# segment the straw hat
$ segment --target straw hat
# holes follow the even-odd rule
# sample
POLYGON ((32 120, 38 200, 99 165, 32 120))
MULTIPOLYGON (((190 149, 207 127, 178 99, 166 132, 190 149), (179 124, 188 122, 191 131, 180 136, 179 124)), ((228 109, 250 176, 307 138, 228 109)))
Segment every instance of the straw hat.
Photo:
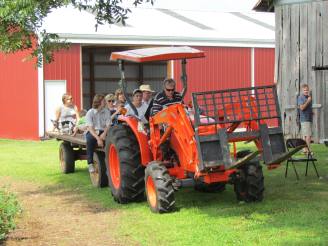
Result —
POLYGON ((146 84, 144 84, 142 85, 138 88, 142 91, 155 92, 151 89, 150 85, 146 84))

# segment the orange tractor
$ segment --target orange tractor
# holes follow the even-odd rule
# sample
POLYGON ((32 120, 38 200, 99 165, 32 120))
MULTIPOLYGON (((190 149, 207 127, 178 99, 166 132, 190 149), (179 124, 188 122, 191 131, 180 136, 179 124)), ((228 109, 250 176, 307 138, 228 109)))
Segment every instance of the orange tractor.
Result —
MULTIPOLYGON (((280 163, 295 153, 299 148, 290 153, 286 152, 281 124, 280 114, 275 85, 257 87, 192 93, 192 109, 187 110, 187 106, 182 104, 175 104, 167 107, 153 116, 149 116, 149 124, 143 125, 137 117, 123 116, 119 119, 119 124, 111 127, 107 135, 105 152, 107 172, 110 189, 115 201, 122 203, 144 200, 146 194, 151 211, 161 213, 173 211, 175 203, 174 192, 181 187, 194 186, 196 190, 207 192, 223 191, 226 184, 232 184, 238 200, 249 202, 254 202, 263 200, 264 180, 260 159, 270 169, 278 167, 280 163), (254 151, 245 150, 238 151, 236 143, 243 141, 254 141, 258 150, 254 151), (275 127, 268 127, 266 120, 270 121, 275 127)), ((127 94, 124 67, 125 61, 142 63, 156 61, 181 60, 182 68, 181 78, 183 85, 182 97, 187 91, 186 59, 204 57, 204 52, 188 47, 160 47, 125 51, 112 53, 111 60, 118 61, 121 73, 120 85, 129 103, 138 115, 127 94)))

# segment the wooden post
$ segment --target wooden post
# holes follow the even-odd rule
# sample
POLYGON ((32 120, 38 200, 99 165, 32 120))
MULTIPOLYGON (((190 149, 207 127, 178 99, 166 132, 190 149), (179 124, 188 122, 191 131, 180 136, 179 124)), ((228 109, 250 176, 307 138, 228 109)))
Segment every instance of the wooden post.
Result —
MULTIPOLYGON (((322 72, 323 76, 323 86, 322 93, 323 91, 322 104, 320 125, 322 126, 320 133, 321 139, 326 138, 328 135, 328 106, 327 108, 328 100, 328 71, 326 70, 322 72)), ((323 33, 323 65, 328 65, 328 2, 324 2, 322 8, 322 21, 323 29, 322 27, 323 33)))

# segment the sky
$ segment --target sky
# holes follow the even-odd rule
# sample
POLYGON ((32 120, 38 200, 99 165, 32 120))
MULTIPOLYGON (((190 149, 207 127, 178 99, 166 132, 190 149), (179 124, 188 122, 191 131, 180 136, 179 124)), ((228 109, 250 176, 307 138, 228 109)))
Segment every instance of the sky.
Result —
MULTIPOLYGON (((149 3, 145 3, 137 7, 140 8, 165 8, 175 10, 193 10, 208 11, 231 12, 248 12, 252 10, 252 9, 259 0, 154 0, 154 4, 153 6, 149 3)), ((132 0, 129 1, 132 2, 132 0)))

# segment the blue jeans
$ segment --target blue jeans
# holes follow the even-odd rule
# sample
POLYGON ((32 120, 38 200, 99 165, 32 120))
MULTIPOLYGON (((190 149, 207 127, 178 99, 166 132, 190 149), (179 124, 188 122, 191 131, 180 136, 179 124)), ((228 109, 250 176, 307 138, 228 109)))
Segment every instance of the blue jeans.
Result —
MULTIPOLYGON (((97 141, 95 137, 88 131, 86 134, 86 138, 87 150, 86 148, 87 156, 87 163, 89 164, 93 164, 93 157, 94 151, 97 146, 97 141)), ((102 134, 104 132, 100 130, 98 136, 102 134)))

